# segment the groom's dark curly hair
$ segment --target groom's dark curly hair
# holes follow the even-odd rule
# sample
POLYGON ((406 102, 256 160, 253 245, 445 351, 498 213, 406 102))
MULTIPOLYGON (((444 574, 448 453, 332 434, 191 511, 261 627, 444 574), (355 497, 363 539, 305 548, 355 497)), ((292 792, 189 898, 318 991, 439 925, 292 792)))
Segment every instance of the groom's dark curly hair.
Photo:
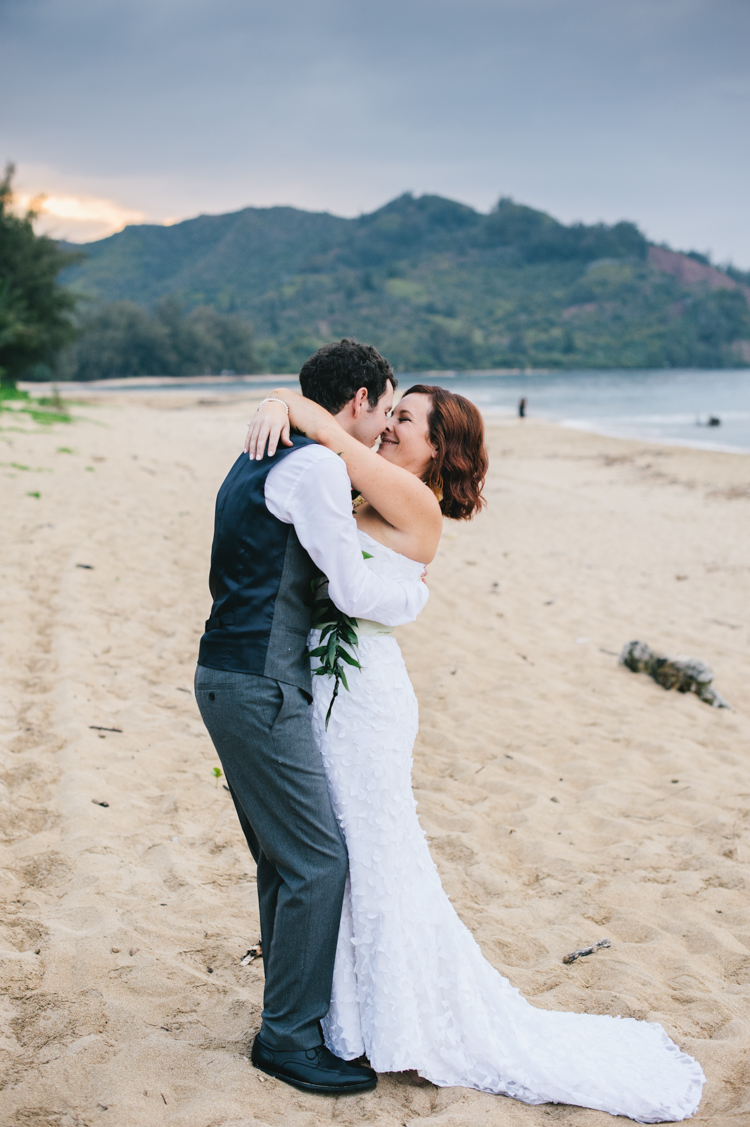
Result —
POLYGON ((321 405, 332 414, 337 414, 356 394, 360 388, 366 387, 370 408, 374 408, 386 389, 389 381, 395 390, 397 381, 390 363, 373 347, 351 338, 345 338, 340 341, 324 345, 305 362, 300 371, 299 378, 302 394, 321 405))

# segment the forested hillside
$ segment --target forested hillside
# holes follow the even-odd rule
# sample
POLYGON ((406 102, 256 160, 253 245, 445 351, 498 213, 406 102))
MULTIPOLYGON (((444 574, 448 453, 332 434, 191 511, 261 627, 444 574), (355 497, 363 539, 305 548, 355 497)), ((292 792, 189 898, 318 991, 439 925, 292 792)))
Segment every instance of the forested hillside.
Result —
POLYGON ((400 369, 601 367, 736 366, 750 362, 750 277, 718 271, 699 255, 684 256, 650 246, 634 224, 565 226, 542 212, 503 199, 488 216, 444 197, 404 195, 371 214, 349 219, 284 207, 248 208, 233 214, 201 217, 172 226, 132 226, 109 238, 85 245, 86 259, 63 275, 65 283, 91 297, 82 344, 67 357, 68 373, 79 377, 171 372, 234 370, 294 371, 319 344, 348 334, 373 343, 400 369), (190 345, 164 352, 164 326, 179 319, 207 339, 202 360, 190 359, 190 345), (148 340, 155 336, 162 340, 162 352, 149 352, 148 340), (131 346, 134 331, 143 346, 131 346))

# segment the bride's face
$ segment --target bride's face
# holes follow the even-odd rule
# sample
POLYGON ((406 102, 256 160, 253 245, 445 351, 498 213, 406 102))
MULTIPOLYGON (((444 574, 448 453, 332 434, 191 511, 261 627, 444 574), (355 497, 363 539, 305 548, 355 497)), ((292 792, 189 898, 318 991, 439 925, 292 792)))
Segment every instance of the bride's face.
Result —
POLYGON ((432 459, 436 456, 436 451, 429 441, 429 432, 428 419, 432 404, 430 397, 422 394, 410 394, 400 400, 381 435, 380 445, 378 451, 379 455, 420 477, 424 477, 432 459))

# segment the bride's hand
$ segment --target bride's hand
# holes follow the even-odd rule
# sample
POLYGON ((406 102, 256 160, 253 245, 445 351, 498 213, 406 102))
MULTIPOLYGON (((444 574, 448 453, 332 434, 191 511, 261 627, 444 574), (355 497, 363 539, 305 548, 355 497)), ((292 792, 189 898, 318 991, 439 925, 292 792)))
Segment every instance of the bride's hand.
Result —
POLYGON ((262 459, 267 441, 269 457, 275 453, 280 439, 284 445, 292 446, 289 436, 291 426, 298 433, 338 452, 341 448, 341 438, 346 439, 346 433, 330 413, 318 404, 287 388, 275 388, 250 422, 244 449, 252 459, 262 459))
POLYGON ((269 458, 275 454, 280 440, 283 445, 291 446, 289 415, 284 403, 273 400, 262 402, 249 424, 243 449, 249 456, 251 460, 261 460, 267 450, 269 458))

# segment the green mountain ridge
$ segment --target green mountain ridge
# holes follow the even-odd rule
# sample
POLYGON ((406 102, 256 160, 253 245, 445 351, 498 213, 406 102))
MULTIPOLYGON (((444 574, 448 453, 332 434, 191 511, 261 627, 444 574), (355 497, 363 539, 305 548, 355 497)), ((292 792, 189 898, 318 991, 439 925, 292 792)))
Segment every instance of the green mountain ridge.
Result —
MULTIPOLYGON (((252 208, 217 216, 201 216, 169 227, 141 224, 84 246, 85 261, 66 270, 60 280, 89 298, 88 333, 95 333, 99 308, 112 303, 130 303, 163 316, 165 299, 230 337, 233 318, 253 324, 255 360, 244 367, 276 372, 296 370, 310 353, 326 341, 352 335, 376 345, 399 370, 494 368, 744 366, 750 359, 750 278, 720 271, 699 255, 684 255, 650 245, 634 223, 564 225, 545 213, 503 198, 489 215, 439 196, 404 195, 370 214, 349 219, 287 207, 252 208)), ((110 357, 99 372, 89 362, 86 375, 125 374, 110 357)), ((137 312, 125 305, 109 319, 127 311, 132 322, 137 312)))

